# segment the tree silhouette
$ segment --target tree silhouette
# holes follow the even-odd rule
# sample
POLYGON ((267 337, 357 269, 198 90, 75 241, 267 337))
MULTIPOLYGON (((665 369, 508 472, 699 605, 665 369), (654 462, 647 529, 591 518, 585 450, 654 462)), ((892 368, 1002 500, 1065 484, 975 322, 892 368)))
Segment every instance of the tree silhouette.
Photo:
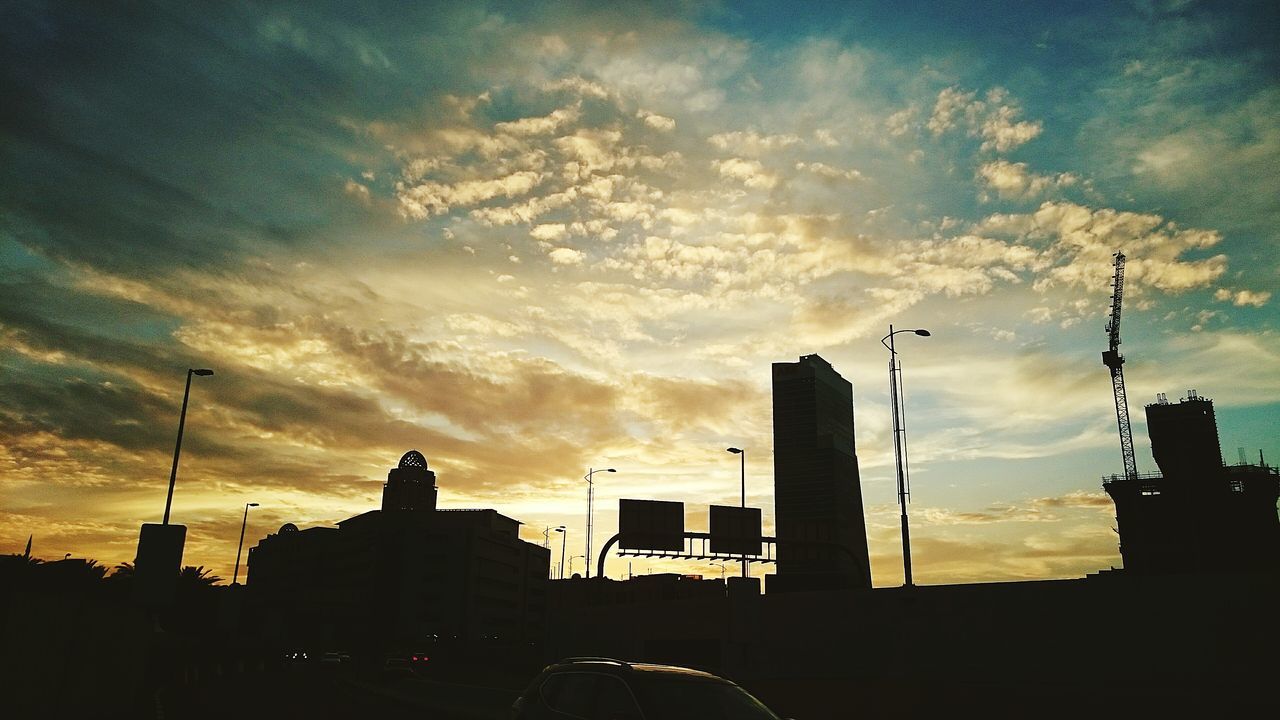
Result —
POLYGON ((83 567, 81 571, 87 579, 102 580, 106 575, 109 569, 107 566, 98 564, 97 560, 91 559, 85 559, 83 562, 83 567))
POLYGON ((211 570, 207 569, 203 566, 185 566, 180 570, 179 583, 184 586, 201 587, 207 587, 215 585, 221 581, 220 577, 213 575, 211 570))
POLYGON ((19 554, 0 556, 0 588, 6 589, 27 581, 43 563, 42 559, 19 554))

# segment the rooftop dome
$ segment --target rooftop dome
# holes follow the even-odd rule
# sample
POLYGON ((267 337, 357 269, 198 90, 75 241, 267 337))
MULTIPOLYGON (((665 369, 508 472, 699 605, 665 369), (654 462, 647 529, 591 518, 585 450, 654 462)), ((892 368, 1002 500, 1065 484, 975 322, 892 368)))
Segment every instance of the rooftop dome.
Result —
POLYGON ((428 467, 426 458, 417 450, 410 450, 403 455, 399 462, 398 467, 402 468, 413 467, 426 469, 428 467))
POLYGON ((298 532, 298 528, 295 524, 291 523, 283 524, 278 532, 282 533, 298 532))

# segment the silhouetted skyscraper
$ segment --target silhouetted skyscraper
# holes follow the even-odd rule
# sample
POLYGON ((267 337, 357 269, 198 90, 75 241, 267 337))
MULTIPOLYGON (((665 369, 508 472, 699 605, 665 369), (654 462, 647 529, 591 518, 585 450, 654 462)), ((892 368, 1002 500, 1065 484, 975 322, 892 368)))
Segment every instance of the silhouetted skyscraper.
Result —
POLYGON ((870 587, 869 563, 858 466, 854 442, 853 386, 818 355, 805 355, 795 362, 772 364, 774 441, 776 530, 779 543, 777 553, 777 576, 770 579, 769 591, 851 587, 870 587), (843 546, 847 552, 828 544, 843 546))

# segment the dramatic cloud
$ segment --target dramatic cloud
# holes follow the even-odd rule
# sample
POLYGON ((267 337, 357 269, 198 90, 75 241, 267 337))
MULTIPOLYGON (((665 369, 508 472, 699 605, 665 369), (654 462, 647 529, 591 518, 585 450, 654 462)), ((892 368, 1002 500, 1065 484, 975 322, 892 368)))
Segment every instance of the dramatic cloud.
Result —
POLYGON ((1012 163, 1005 160, 996 160, 982 165, 978 168, 978 179, 988 188, 995 191, 1001 198, 1020 199, 1034 198, 1043 194, 1047 189, 1073 185, 1078 180, 1070 173, 1061 173, 1055 176, 1037 175, 1028 171, 1027 163, 1012 163))
POLYGON ((1010 43, 1004 16, 975 6, 960 24, 931 7, 887 26, 779 21, 775 28, 726 7, 433 4, 358 14, 335 4, 129 9, 18 1, 0 24, 0 395, 0 541, 16 549, 34 532, 38 554, 72 551, 111 563, 131 559, 138 526, 161 512, 186 368, 214 368, 193 383, 174 513, 191 528, 187 560, 229 576, 227 545, 243 498, 259 501, 258 523, 330 523, 376 505, 386 471, 406 449, 421 449, 437 472, 445 507, 488 506, 523 521, 527 540, 548 524, 581 529, 583 468, 610 464, 609 496, 682 499, 695 508, 736 498, 737 468, 722 448, 747 447, 748 495, 772 524, 770 363, 819 352, 856 385, 857 439, 877 583, 893 583, 896 536, 883 336, 889 327, 928 327, 931 338, 901 337, 919 503, 919 574, 930 582, 1076 575, 1119 562, 1098 478, 1115 470, 1110 385, 1099 361, 1115 251, 1128 254, 1124 338, 1135 399, 1184 381, 1216 397, 1225 438, 1280 408, 1279 335, 1271 309, 1280 213, 1271 179, 1280 148, 1273 43, 1249 12, 1191 7, 1153 19, 1125 5, 1062 14, 1051 4, 1024 11, 1046 43, 1010 43))
MULTIPOLYGON (((1042 131, 1042 122, 1019 120, 1022 111, 1010 98, 1007 90, 997 87, 988 91, 983 99, 978 99, 975 91, 961 91, 955 87, 942 90, 939 94, 926 127, 936 136, 957 128, 965 129, 971 136, 982 138, 981 149, 985 151, 1007 152, 1036 138, 1042 131)), ((895 115, 890 124, 891 133, 900 127, 904 119, 901 115, 895 115)))

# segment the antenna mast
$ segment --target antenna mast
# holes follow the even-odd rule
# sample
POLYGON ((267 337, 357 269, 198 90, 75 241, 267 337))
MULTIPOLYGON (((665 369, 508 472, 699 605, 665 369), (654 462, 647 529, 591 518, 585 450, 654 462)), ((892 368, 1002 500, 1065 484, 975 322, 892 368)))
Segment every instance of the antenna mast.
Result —
POLYGON ((1101 354, 1103 363, 1110 371, 1126 479, 1131 479, 1137 476, 1136 466, 1122 366, 1125 358, 1119 353, 1121 311, 1122 307, 1125 255, 1121 252, 1116 252, 1111 314, 1106 329, 1109 340, 1109 349, 1101 354))

